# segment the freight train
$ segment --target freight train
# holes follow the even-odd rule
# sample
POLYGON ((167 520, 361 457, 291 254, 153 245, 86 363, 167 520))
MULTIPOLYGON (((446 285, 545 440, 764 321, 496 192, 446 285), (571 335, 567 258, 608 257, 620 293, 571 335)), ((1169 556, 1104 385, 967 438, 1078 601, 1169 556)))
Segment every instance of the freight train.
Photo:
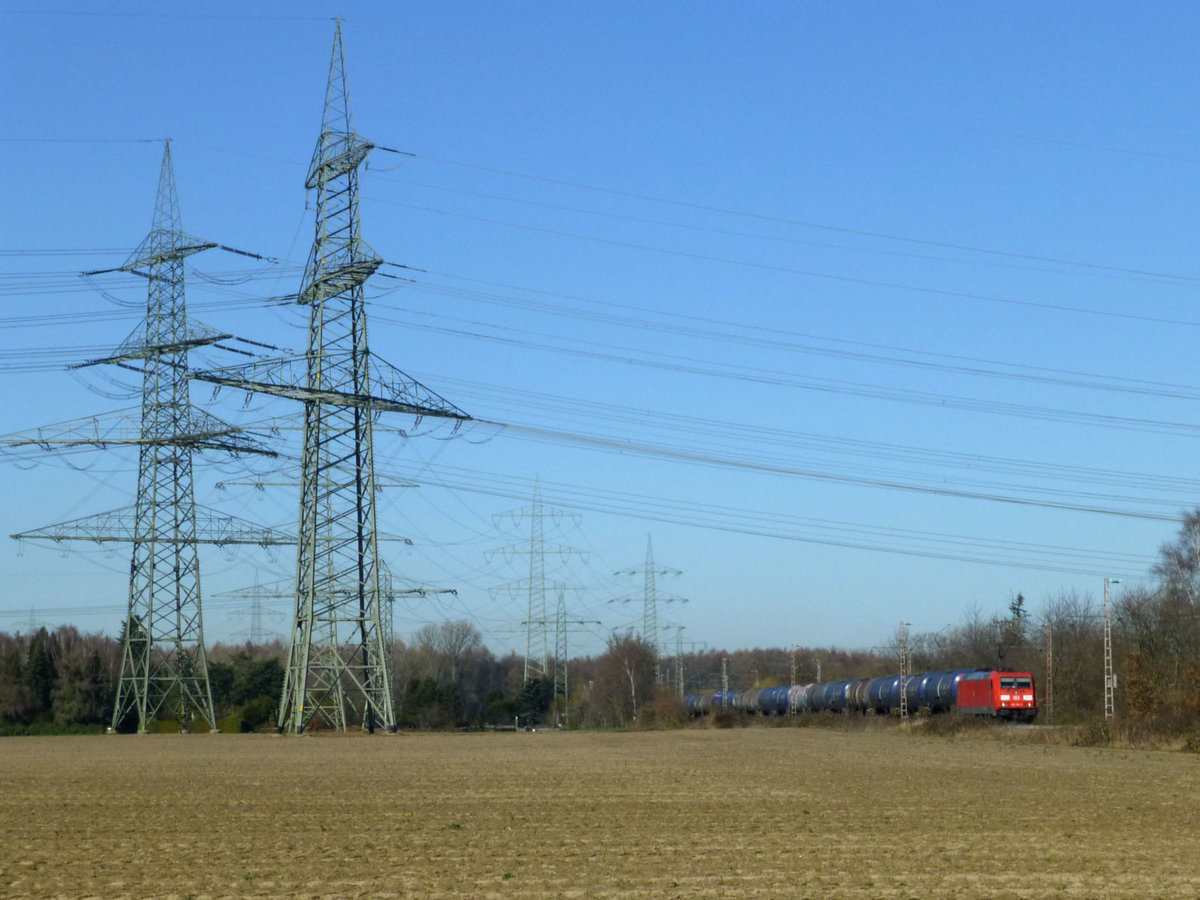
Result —
POLYGON ((1032 722, 1037 714, 1033 676, 1030 672, 1004 671, 989 669, 962 669, 951 671, 921 673, 907 676, 893 675, 875 678, 761 688, 742 691, 719 691, 686 695, 685 700, 690 716, 701 716, 722 708, 731 708, 748 714, 779 715, 827 712, 898 715, 903 707, 912 715, 928 715, 946 712, 1003 719, 1016 722, 1032 722))

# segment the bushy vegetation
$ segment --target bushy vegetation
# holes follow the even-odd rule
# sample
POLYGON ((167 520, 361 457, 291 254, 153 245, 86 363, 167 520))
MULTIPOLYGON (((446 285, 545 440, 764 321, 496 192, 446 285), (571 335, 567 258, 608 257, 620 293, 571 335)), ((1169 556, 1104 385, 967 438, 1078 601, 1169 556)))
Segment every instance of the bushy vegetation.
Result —
MULTIPOLYGON (((1111 611, 1114 670, 1117 682, 1115 723, 1104 722, 1102 608, 1096 597, 1069 591, 1047 599, 1036 613, 1020 593, 1010 598, 1004 615, 990 616, 969 609, 960 625, 934 633, 905 636, 914 672, 989 666, 1034 672, 1042 721, 1067 726, 1060 733, 1075 743, 1200 746, 1200 510, 1186 515, 1176 539, 1163 545, 1154 571, 1157 587, 1113 593, 1111 611)), ((710 651, 663 659, 636 634, 613 634, 603 654, 568 662, 569 699, 555 694, 554 676, 524 681, 524 660, 514 654, 498 659, 483 645, 480 633, 469 621, 431 623, 391 648, 393 695, 400 727, 422 729, 521 727, 662 728, 684 725, 687 715, 674 684, 681 666, 687 691, 747 688, 892 674, 898 667, 899 634, 895 649, 779 648, 710 651)), ((65 627, 13 635, 0 633, 0 735, 101 731, 111 720, 121 649, 118 639, 65 627)), ((209 680, 220 730, 249 731, 273 727, 281 693, 286 647, 276 644, 215 645, 208 652, 209 680)), ((723 714, 713 716, 710 725, 729 728, 746 720, 723 714)))

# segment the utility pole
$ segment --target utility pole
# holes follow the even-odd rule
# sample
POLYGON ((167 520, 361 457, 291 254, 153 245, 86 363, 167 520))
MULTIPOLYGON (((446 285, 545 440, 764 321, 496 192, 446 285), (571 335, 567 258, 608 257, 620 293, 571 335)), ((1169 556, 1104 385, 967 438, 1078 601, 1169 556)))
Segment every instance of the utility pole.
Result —
POLYGON ((728 699, 729 684, 728 679, 728 667, 729 657, 722 657, 722 690, 726 703, 728 699))
MULTIPOLYGON (((652 646, 656 652, 655 675, 656 684, 663 681, 663 673, 657 657, 662 655, 659 639, 658 612, 657 607, 659 603, 677 602, 682 603, 688 602, 686 598, 658 594, 656 583, 657 576, 669 575, 674 576, 683 574, 679 569, 656 568, 654 563, 651 536, 647 535, 646 561, 643 567, 620 570, 614 575, 633 575, 642 574, 644 578, 644 586, 641 598, 643 602, 643 620, 642 639, 652 646)), ((623 597, 615 598, 609 602, 631 602, 639 599, 634 594, 623 597)))
POLYGON ((1119 584, 1121 580, 1104 577, 1103 607, 1104 657, 1104 715, 1107 722, 1113 720, 1115 715, 1115 685, 1112 661, 1112 650, 1111 621, 1109 595, 1110 585, 1119 584))
POLYGON ((292 542, 295 538, 195 505, 192 466, 193 453, 212 450, 234 454, 277 455, 259 441, 191 405, 187 378, 189 349, 216 344, 233 336, 188 320, 185 305, 184 259, 219 245, 190 236, 182 230, 169 140, 164 146, 151 233, 119 268, 86 273, 131 272, 148 280, 145 321, 111 355, 72 367, 113 364, 142 374, 141 411, 123 410, 0 440, 6 447, 35 446, 47 449, 137 447, 139 454, 136 505, 11 536, 17 539, 123 542, 132 544, 127 614, 122 635, 122 657, 110 730, 115 732, 129 715, 136 716, 138 733, 146 733, 152 721, 164 713, 176 719, 184 732, 199 718, 216 730, 203 631, 198 545, 202 543, 275 545, 292 542))
POLYGON ((909 674, 909 662, 906 641, 906 629, 911 623, 900 621, 899 640, 900 686, 900 719, 907 719, 909 713, 908 708, 906 687, 909 674))
POLYGON ((215 384, 303 401, 304 413, 294 621, 277 726, 280 732, 300 734, 316 719, 344 732, 351 712, 369 733, 379 726, 390 732, 396 729, 382 610, 376 522, 373 424, 379 413, 388 412, 455 420, 455 426, 471 417, 420 383, 370 353, 363 285, 383 262, 360 236, 358 172, 374 145, 353 130, 340 18, 336 25, 320 134, 304 186, 315 193, 315 235, 297 302, 310 310, 306 355, 192 374, 215 384))

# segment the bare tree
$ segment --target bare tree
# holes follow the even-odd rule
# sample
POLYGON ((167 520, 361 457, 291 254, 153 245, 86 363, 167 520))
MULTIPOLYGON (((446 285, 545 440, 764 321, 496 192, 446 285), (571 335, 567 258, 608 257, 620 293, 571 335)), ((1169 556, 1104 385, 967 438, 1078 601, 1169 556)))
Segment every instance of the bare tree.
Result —
POLYGON ((605 653, 597 660, 595 685, 592 692, 593 716, 601 725, 611 717, 619 726, 635 719, 640 706, 652 698, 655 683, 654 672, 657 656, 655 649, 647 642, 630 634, 610 636, 605 653))
POLYGON ((1200 607, 1200 505, 1184 516, 1183 522, 1175 542, 1162 545, 1159 552, 1160 560, 1152 569, 1166 591, 1179 594, 1194 607, 1200 607))

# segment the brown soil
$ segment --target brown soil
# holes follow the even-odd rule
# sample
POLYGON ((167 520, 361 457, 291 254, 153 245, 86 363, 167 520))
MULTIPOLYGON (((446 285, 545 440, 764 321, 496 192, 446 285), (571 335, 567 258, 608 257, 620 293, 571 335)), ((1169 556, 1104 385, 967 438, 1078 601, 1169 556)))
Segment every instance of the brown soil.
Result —
POLYGON ((11 897, 426 896, 514 897, 1133 898, 1200 897, 1200 756, 923 738, 901 733, 848 733, 809 729, 739 729, 617 734, 537 733, 287 737, 219 735, 16 738, 0 740, 0 895, 11 897))

